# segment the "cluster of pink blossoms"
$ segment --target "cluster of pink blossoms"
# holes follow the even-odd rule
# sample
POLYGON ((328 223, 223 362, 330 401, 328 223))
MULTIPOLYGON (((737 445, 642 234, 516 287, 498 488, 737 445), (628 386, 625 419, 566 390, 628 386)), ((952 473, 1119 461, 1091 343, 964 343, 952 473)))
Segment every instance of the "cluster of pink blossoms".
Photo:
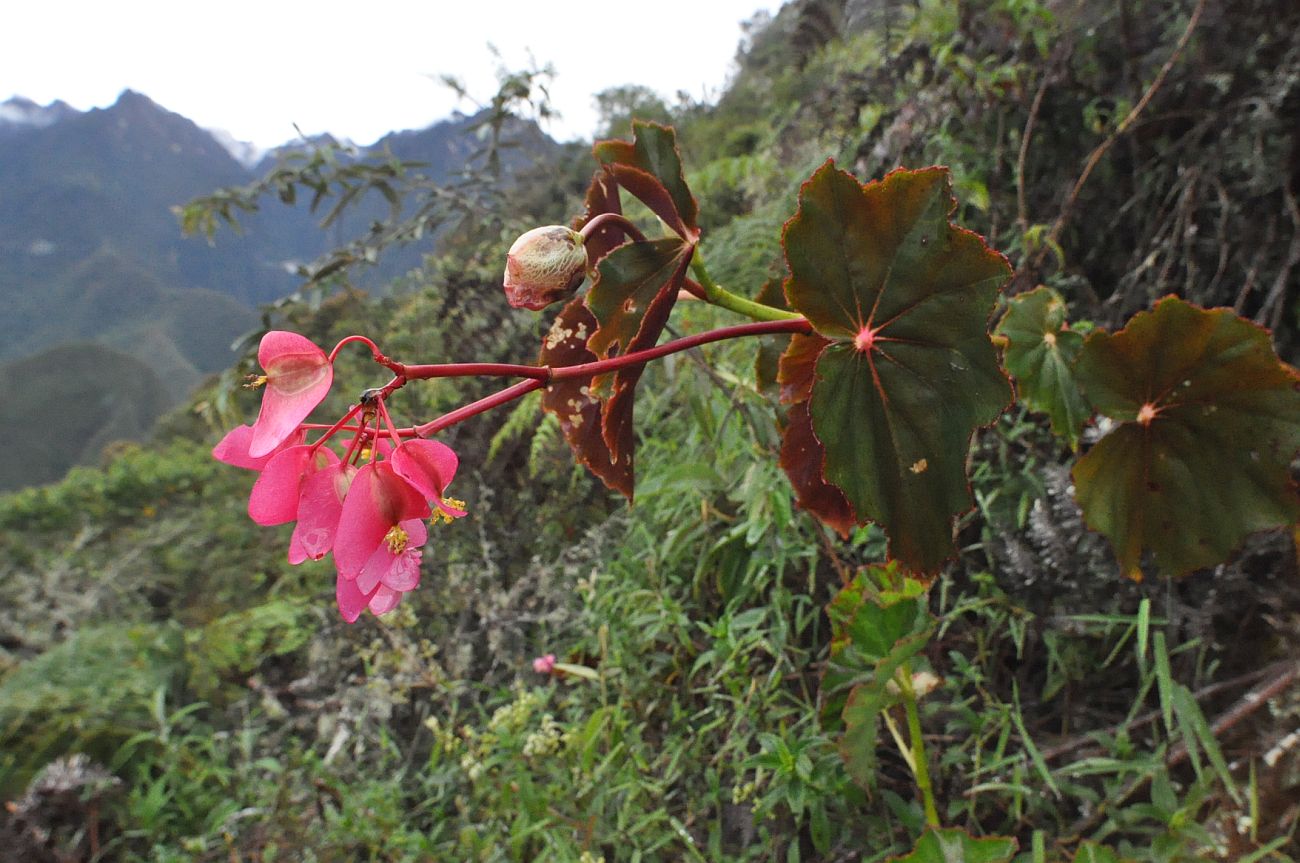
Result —
POLYGON ((450 520, 465 515, 463 503, 442 496, 455 473, 459 459, 446 445, 396 430, 384 404, 385 390, 368 390, 338 423, 325 429, 318 440, 308 444, 306 419, 328 394, 333 378, 332 359, 308 339, 290 332, 271 331, 262 339, 257 356, 265 374, 253 382, 265 388, 259 416, 252 426, 243 425, 229 432, 212 451, 218 461, 260 472, 249 499, 249 516, 261 526, 296 522, 287 554, 291 564, 320 559, 332 551, 337 569, 336 594, 340 614, 353 623, 367 607, 376 615, 395 609, 403 594, 419 586, 422 547, 427 539, 426 518, 450 520), (345 431, 350 435, 342 457, 324 444, 345 431))

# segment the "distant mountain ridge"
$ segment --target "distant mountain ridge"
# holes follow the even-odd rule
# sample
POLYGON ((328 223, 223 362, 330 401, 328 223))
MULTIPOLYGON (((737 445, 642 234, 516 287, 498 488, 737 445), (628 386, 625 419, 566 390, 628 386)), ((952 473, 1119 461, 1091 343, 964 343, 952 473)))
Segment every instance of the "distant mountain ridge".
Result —
MULTIPOLYGON (((82 112, 59 100, 43 106, 19 96, 0 103, 0 305, 0 378, 13 371, 5 365, 58 349, 64 342, 93 342, 126 354, 155 370, 169 405, 177 403, 205 375, 230 365, 230 342, 258 324, 257 306, 293 292, 300 283, 293 266, 315 259, 373 216, 365 208, 328 237, 305 206, 285 207, 274 201, 242 220, 243 235, 223 231, 212 244, 182 236, 171 208, 222 187, 246 185, 272 168, 292 144, 265 153, 244 147, 224 133, 209 131, 132 90, 124 90, 113 105, 82 112)), ((422 130, 392 133, 357 155, 389 152, 400 159, 425 163, 424 173, 436 181, 448 179, 479 145, 470 118, 456 117, 422 130)), ((536 129, 521 159, 557 146, 536 129)), ((8 422, 25 411, 8 409, 0 417, 0 432, 12 441, 22 437, 8 422)), ((40 401, 42 394, 13 385, 7 397, 40 401)), ((431 248, 413 250, 393 265, 408 266, 431 248)), ((41 471, 41 481, 59 476, 72 461, 55 472, 41 471)), ((13 477, 0 477, 0 488, 12 487, 13 477)))

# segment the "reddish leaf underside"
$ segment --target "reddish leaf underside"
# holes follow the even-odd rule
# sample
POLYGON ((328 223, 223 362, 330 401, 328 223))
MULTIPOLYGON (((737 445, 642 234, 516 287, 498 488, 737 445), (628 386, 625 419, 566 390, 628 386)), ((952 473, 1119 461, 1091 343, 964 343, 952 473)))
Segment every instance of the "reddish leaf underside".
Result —
MULTIPOLYGON (((597 216, 609 213, 618 214, 622 212, 617 185, 611 177, 597 173, 592 179, 585 197, 585 214, 573 222, 573 230, 580 230, 589 222, 597 216)), ((625 234, 619 226, 611 223, 595 230, 587 239, 585 244, 587 251, 589 265, 596 263, 607 254, 626 240, 625 234)))
POLYGON ((1080 382, 1097 410, 1121 424, 1078 461, 1074 470, 1078 498, 1088 524, 1109 538, 1124 573, 1139 577, 1143 551, 1149 551, 1159 571, 1174 576, 1222 562, 1252 531, 1293 525, 1300 517, 1300 499, 1288 469, 1300 446, 1300 373, 1277 359, 1266 331, 1224 309, 1206 310, 1169 296, 1115 334, 1095 333, 1087 339, 1075 369, 1080 382))
POLYGON ((807 401, 802 401, 792 406, 788 413, 786 426, 783 433, 780 454, 780 464, 790 480, 798 505, 814 515, 834 530, 843 538, 848 539, 856 523, 854 513, 842 491, 825 480, 821 469, 825 459, 825 449, 814 434, 807 401))
POLYGON ((818 354, 810 401, 813 430, 826 449, 824 478, 842 490, 858 521, 877 520, 890 536, 890 554, 918 573, 932 573, 954 552, 951 519, 973 506, 964 468, 973 431, 995 420, 1009 402, 1010 388, 986 329, 997 292, 1011 271, 1004 257, 987 247, 980 237, 947 221, 955 206, 946 169, 900 170, 867 187, 828 162, 803 186, 798 214, 788 222, 783 238, 790 275, 784 287, 792 308, 805 314, 819 334, 833 342, 818 354))
MULTIPOLYGON (((605 485, 631 499, 633 495, 633 449, 630 424, 626 431, 630 438, 621 442, 619 450, 623 457, 614 459, 602 433, 602 403, 592 392, 590 378, 556 381, 543 391, 542 407, 557 417, 563 434, 578 460, 603 481, 605 485)), ((596 327, 596 320, 579 297, 567 304, 557 317, 543 343, 539 364, 554 367, 573 366, 595 361, 597 357, 587 349, 587 340, 596 327)))

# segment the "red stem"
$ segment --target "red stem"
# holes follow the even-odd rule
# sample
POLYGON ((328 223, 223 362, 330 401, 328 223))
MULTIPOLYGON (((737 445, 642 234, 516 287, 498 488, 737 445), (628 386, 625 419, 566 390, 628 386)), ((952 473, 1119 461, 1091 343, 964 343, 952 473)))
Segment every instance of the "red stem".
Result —
MULTIPOLYGON (((556 368, 544 366, 515 366, 522 373, 526 369, 527 379, 415 428, 415 433, 421 437, 427 437, 458 422, 504 404, 556 381, 589 377, 641 364, 672 354, 717 341, 747 336, 789 333, 808 333, 813 330, 807 319, 788 319, 779 321, 740 324, 682 338, 630 354, 584 364, 556 368)), ((437 377, 453 376, 447 370, 459 367, 455 365, 425 367, 438 370, 437 377)), ((420 367, 408 366, 403 369, 413 379, 419 379, 419 374, 411 374, 420 367)), ((475 364, 461 364, 460 369, 475 364)))
POLYGON ((369 348, 375 361, 383 364, 387 364, 387 359, 372 340, 367 337, 359 335, 350 335, 341 340, 333 349, 328 356, 328 363, 333 364, 340 350, 346 345, 352 342, 360 342, 366 344, 369 348))
POLYGON ((448 413, 428 423, 415 427, 414 431, 421 437, 427 437, 465 419, 507 403, 545 385, 545 381, 536 378, 532 378, 520 382, 498 392, 448 413))
POLYGON ((642 243, 648 241, 644 235, 634 224, 621 214, 607 212, 596 216, 586 223, 579 232, 585 241, 589 237, 598 230, 611 223, 625 234, 631 237, 635 242, 642 243))
POLYGON ((679 339, 637 352, 594 362, 550 369, 550 380, 555 381, 594 376, 631 366, 640 365, 668 355, 718 341, 741 337, 787 333, 794 334, 806 334, 812 332, 811 324, 803 317, 776 321, 763 321, 726 327, 679 339))

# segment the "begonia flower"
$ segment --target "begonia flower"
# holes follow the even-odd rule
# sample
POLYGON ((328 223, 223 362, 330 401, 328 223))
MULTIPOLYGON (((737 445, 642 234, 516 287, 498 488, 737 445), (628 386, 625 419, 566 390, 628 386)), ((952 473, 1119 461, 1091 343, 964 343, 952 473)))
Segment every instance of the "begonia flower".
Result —
POLYGON ((286 331, 270 331, 262 338, 257 359, 266 373, 255 382, 265 386, 260 412, 252 428, 252 438, 248 448, 249 457, 256 458, 268 454, 293 433, 329 392, 332 381, 332 366, 325 352, 303 336, 286 331))
POLYGON ((357 470, 354 466, 339 462, 320 469, 303 480, 299 494, 296 525, 290 540, 288 559, 290 563, 296 565, 308 559, 319 560, 332 550, 342 512, 343 502, 357 470))
POLYGON ((354 622, 367 607, 373 614, 380 615, 392 610, 400 601, 401 595, 418 587, 420 576, 421 548, 427 540, 427 528, 421 519, 407 519, 388 530, 383 539, 375 548, 355 578, 347 578, 340 570, 336 582, 336 597, 341 615, 349 622, 354 622))
POLYGON ((520 236, 508 250, 503 286, 508 302, 512 307, 538 310, 573 295, 583 280, 587 263, 587 255, 582 234, 563 226, 553 225, 533 229, 520 236))
POLYGON ((450 518, 459 518, 466 514, 464 510, 457 507, 444 497, 446 488, 453 479, 458 466, 458 456, 447 446, 437 441, 415 439, 404 441, 392 452, 391 461, 394 471, 413 486, 434 506, 450 518))
POLYGON ((267 526, 282 524, 294 521, 298 516, 300 493, 304 480, 313 474, 339 462, 338 456, 328 448, 304 444, 286 449, 278 453, 268 461, 254 485, 249 500, 248 513, 254 522, 267 526))
POLYGON ((240 468, 261 471, 273 456, 287 448, 302 444, 306 437, 306 430, 300 429, 288 437, 270 452, 255 459, 249 455, 249 447, 252 441, 253 427, 248 425, 240 425, 230 431, 212 450, 212 455, 217 460, 240 468))
POLYGON ((397 547, 400 543, 401 523, 414 519, 426 519, 432 512, 423 494, 405 479, 398 475, 389 461, 364 465, 353 478, 344 500, 333 548, 337 571, 344 579, 356 579, 376 552, 383 545, 397 547))

